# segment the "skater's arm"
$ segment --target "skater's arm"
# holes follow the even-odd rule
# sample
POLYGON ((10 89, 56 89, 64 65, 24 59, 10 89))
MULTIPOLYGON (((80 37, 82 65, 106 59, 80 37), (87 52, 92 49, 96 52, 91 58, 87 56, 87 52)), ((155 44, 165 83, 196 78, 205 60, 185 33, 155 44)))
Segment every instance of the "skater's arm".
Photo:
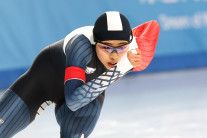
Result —
POLYGON ((73 91, 70 93, 71 92, 67 92, 68 96, 65 96, 69 99, 66 99, 67 104, 70 109, 74 111, 88 104, 89 103, 101 94, 109 85, 113 83, 120 78, 123 77, 126 72, 122 74, 120 69, 116 66, 115 66, 108 70, 98 77, 84 84, 84 82, 83 81, 81 86, 80 80, 69 80, 68 84, 68 88, 67 86, 65 86, 66 90, 73 91), (75 88, 75 85, 73 84, 78 84, 79 81, 80 87, 75 88))

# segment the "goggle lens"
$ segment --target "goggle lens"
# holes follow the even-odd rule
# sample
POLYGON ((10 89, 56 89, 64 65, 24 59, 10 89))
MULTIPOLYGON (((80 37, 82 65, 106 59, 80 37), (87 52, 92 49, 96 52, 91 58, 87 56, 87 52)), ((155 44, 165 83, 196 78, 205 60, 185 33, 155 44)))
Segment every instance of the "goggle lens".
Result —
POLYGON ((107 52, 111 53, 115 51, 118 53, 120 53, 124 52, 127 48, 128 44, 126 44, 116 47, 107 45, 103 43, 98 43, 100 44, 100 48, 107 51, 107 52))

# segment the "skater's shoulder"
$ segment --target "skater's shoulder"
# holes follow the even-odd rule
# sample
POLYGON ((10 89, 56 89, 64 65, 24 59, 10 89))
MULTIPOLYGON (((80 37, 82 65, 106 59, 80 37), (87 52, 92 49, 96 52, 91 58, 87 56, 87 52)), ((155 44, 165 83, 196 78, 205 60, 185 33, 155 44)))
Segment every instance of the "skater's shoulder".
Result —
POLYGON ((67 44, 70 40, 72 38, 76 35, 79 34, 81 34, 88 38, 88 39, 93 46, 95 44, 93 34, 93 30, 94 26, 84 26, 79 28, 78 28, 74 30, 70 33, 64 38, 63 49, 64 53, 65 52, 65 48, 67 44))

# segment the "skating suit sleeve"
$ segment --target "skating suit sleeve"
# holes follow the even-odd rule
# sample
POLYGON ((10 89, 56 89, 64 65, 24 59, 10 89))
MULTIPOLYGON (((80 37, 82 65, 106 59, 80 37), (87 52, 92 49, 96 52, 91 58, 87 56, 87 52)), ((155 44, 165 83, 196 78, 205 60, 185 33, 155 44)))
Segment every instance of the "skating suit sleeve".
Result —
POLYGON ((91 102, 93 100, 101 94, 109 85, 113 83, 120 78, 130 70, 134 67, 130 64, 130 63, 126 55, 125 54, 117 65, 106 71, 101 75, 97 77, 86 83, 85 82, 86 78, 85 77, 85 72, 86 66, 90 61, 92 57, 92 47, 90 42, 88 38, 81 34, 77 34, 79 35, 76 35, 70 39, 65 47, 66 60, 65 81, 64 88, 65 86, 65 100, 68 107, 73 111, 75 111, 91 102))

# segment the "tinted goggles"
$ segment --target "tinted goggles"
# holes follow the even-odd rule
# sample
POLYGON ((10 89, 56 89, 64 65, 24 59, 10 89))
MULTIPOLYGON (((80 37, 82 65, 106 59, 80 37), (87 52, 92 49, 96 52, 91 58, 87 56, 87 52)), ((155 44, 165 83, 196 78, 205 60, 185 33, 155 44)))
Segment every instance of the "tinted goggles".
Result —
POLYGON ((129 43, 115 47, 116 46, 111 46, 103 43, 99 43, 98 46, 102 49, 110 53, 114 52, 115 50, 117 53, 121 53, 127 50, 128 46, 129 43))

